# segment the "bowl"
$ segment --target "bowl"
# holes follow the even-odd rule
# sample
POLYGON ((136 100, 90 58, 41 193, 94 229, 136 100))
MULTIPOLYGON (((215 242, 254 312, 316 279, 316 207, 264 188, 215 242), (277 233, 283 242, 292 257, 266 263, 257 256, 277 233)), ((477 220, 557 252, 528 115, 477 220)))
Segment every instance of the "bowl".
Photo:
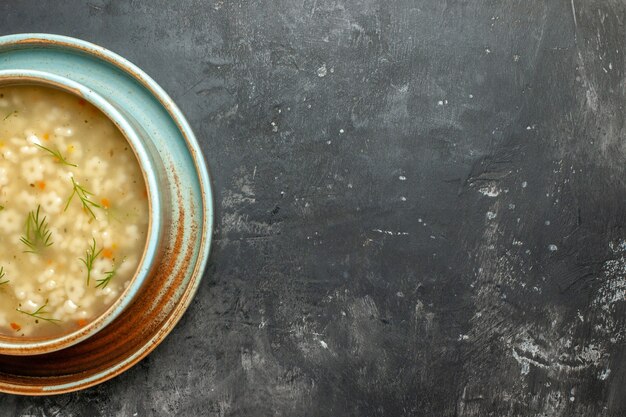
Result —
POLYGON ((172 343, 188 346, 188 333, 194 330, 189 323, 202 318, 191 317, 183 323, 184 329, 177 333, 172 331, 186 314, 210 271, 207 267, 211 246, 215 219, 213 187, 204 153, 211 152, 211 136, 204 136, 202 148, 190 124, 176 104, 163 88, 143 70, 116 53, 84 40, 54 34, 25 33, 0 36, 0 70, 21 70, 44 71, 76 82, 101 96, 118 110, 135 127, 134 122, 141 127, 140 137, 145 132, 149 137, 148 150, 156 150, 155 164, 159 170, 161 161, 165 170, 157 172, 157 180, 166 188, 160 189, 162 221, 161 241, 157 246, 156 261, 138 293, 116 319, 79 343, 43 354, 0 354, 0 392, 22 395, 46 396, 77 391, 101 384, 126 372, 155 350, 167 338, 173 338, 172 343))
POLYGON ((18 69, 16 70, 0 70, 0 86, 13 85, 37 85, 55 88, 77 96, 92 104, 111 120, 126 139, 137 159, 146 185, 149 214, 147 237, 143 252, 136 271, 125 289, 112 305, 104 312, 80 329, 59 336, 47 338, 0 336, 0 354, 9 355, 35 355, 53 352, 72 346, 93 336, 115 320, 136 298, 153 270, 162 246, 164 225, 167 221, 167 200, 165 194, 169 188, 164 171, 163 163, 149 137, 132 116, 118 107, 115 102, 110 102, 99 94, 82 84, 59 75, 43 71, 18 69))

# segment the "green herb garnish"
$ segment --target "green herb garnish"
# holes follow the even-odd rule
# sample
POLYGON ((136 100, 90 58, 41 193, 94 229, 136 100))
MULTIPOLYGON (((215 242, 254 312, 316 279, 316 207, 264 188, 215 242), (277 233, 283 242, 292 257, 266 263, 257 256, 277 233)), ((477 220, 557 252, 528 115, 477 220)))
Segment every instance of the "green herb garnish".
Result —
POLYGON ((102 252, 102 248, 96 252, 96 242, 94 237, 92 246, 87 249, 86 252, 85 258, 79 258, 85 265, 87 269, 87 284, 89 286, 91 273, 93 268, 93 264, 98 255, 102 252))
POLYGON ((44 315, 50 314, 49 312, 45 310, 48 304, 48 300, 46 300, 46 303, 35 311, 31 313, 22 310, 16 307, 16 311, 27 315, 39 320, 43 320, 52 323, 58 322, 61 320, 44 317, 44 315))
POLYGON ((90 196, 93 196, 93 193, 89 192, 83 187, 76 183, 72 176, 71 179, 73 185, 73 189, 72 193, 69 198, 64 209, 66 211, 74 195, 78 196, 84 209, 90 213, 95 220, 96 217, 91 207, 101 208, 101 206, 91 200, 90 201, 90 196))
POLYGON ((11 116, 18 113, 18 112, 19 111, 15 110, 11 112, 6 115, 3 120, 6 120, 11 116))
POLYGON ((4 210, 5 207, 1 205, 0 206, 0 211, 4 210))
POLYGON ((34 144, 38 147, 42 149, 50 154, 57 159, 58 162, 64 165, 73 166, 71 167, 76 167, 78 166, 67 161, 67 159, 61 154, 60 150, 53 150, 38 144, 34 144))
POLYGON ((24 252, 36 253, 43 249, 52 245, 51 236, 51 231, 49 230, 45 215, 40 221, 39 214, 40 216, 40 205, 38 205, 37 210, 29 212, 29 213, 26 223, 26 231, 25 235, 21 237, 20 241, 26 245, 30 249, 24 252))
POLYGON ((0 267, 0 285, 6 284, 10 281, 8 280, 2 280, 5 276, 4 268, 2 267, 0 267))
POLYGON ((104 278, 97 280, 98 284, 97 283, 96 288, 99 288, 104 289, 109 283, 111 279, 116 273, 115 269, 110 271, 105 272, 105 274, 104 278))

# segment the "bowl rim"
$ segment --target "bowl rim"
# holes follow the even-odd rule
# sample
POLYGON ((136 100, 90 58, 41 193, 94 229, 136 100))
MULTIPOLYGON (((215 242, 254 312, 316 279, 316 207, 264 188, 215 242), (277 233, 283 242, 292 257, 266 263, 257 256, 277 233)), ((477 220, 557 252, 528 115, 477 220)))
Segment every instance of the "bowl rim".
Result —
POLYGON ((0 334, 0 354, 9 355, 34 355, 54 352, 74 345, 94 335, 115 320, 133 301, 148 277, 155 263, 162 239, 163 227, 163 207, 160 199, 157 163, 143 141, 144 136, 133 125, 128 118, 110 102, 95 91, 80 83, 62 76, 45 71, 24 69, 0 69, 0 86, 11 85, 39 85, 49 88, 55 88, 85 100, 95 107, 114 124, 127 141, 135 156, 143 176, 148 198, 148 229, 142 254, 134 273, 127 286, 111 305, 87 324, 79 329, 51 338, 29 338, 13 337, 0 334))

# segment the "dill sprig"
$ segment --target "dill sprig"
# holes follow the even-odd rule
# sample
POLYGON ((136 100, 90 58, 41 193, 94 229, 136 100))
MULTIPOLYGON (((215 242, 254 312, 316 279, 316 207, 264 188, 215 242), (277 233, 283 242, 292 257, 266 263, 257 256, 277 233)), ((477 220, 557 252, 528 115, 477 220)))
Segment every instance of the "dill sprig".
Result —
POLYGON ((91 207, 101 208, 101 206, 90 199, 90 196, 93 196, 93 194, 77 183, 75 181, 73 177, 71 177, 73 188, 72 193, 68 199, 64 211, 66 211, 69 205, 72 200, 74 195, 78 196, 84 209, 95 219, 96 217, 91 207))
POLYGON ((5 116, 3 120, 5 121, 11 116, 18 113, 18 112, 19 111, 15 110, 13 111, 12 111, 5 116))
POLYGON ((6 284, 10 281, 8 280, 4 280, 3 282, 3 278, 5 277, 4 267, 0 267, 0 285, 6 284))
POLYGON ((26 246, 31 249, 24 252, 36 253, 43 249, 52 245, 51 236, 51 232, 48 227, 45 215, 40 221, 40 205, 38 205, 37 210, 29 212, 26 223, 26 234, 20 238, 20 241, 26 245, 26 246))
POLYGON ((53 157, 57 159, 58 162, 64 165, 72 166, 73 167, 77 167, 77 165, 71 163, 61 154, 60 150, 53 150, 38 144, 34 144, 38 147, 52 155, 53 157))
POLYGON ((104 278, 96 280, 98 284, 97 283, 96 288, 100 288, 102 289, 106 288, 110 281, 116 273, 116 269, 112 269, 114 270, 104 272, 105 275, 104 278))
POLYGON ((93 244, 87 249, 85 254, 85 258, 79 258, 85 265, 87 269, 87 286, 90 282, 91 273, 93 268, 93 264, 95 260, 102 251, 102 248, 96 251, 96 242, 94 237, 93 239, 93 244))
POLYGON ((48 305, 48 300, 46 300, 45 304, 32 313, 16 308, 16 311, 27 315, 39 320, 43 320, 51 323, 55 323, 60 321, 61 320, 45 317, 43 316, 51 313, 45 310, 45 309, 48 305))

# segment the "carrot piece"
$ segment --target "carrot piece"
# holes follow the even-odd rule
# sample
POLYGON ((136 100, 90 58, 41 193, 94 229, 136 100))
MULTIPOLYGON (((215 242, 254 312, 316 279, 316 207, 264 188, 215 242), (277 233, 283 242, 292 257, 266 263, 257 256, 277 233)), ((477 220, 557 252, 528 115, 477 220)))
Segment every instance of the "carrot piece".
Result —
POLYGON ((22 328, 21 327, 19 324, 12 322, 11 321, 10 325, 13 330, 18 331, 22 328))
POLYGON ((49 140, 50 134, 48 133, 44 133, 43 135, 43 139, 45 140, 49 140))
POLYGON ((106 198, 102 198, 101 201, 101 205, 106 209, 108 209, 110 207, 110 203, 108 199, 106 198))
POLYGON ((83 327, 87 325, 88 323, 89 322, 85 319, 80 319, 77 321, 77 325, 80 327, 83 327))
POLYGON ((86 100, 85 100, 81 98, 81 99, 78 100, 78 104, 81 106, 85 106, 86 102, 86 100))
POLYGON ((45 181, 38 181, 36 182, 37 188, 39 188, 40 190, 44 190, 46 186, 46 185, 45 181))
POLYGON ((112 250, 108 248, 104 248, 102 252, 102 256, 105 258, 111 259, 113 256, 113 252, 112 250))

